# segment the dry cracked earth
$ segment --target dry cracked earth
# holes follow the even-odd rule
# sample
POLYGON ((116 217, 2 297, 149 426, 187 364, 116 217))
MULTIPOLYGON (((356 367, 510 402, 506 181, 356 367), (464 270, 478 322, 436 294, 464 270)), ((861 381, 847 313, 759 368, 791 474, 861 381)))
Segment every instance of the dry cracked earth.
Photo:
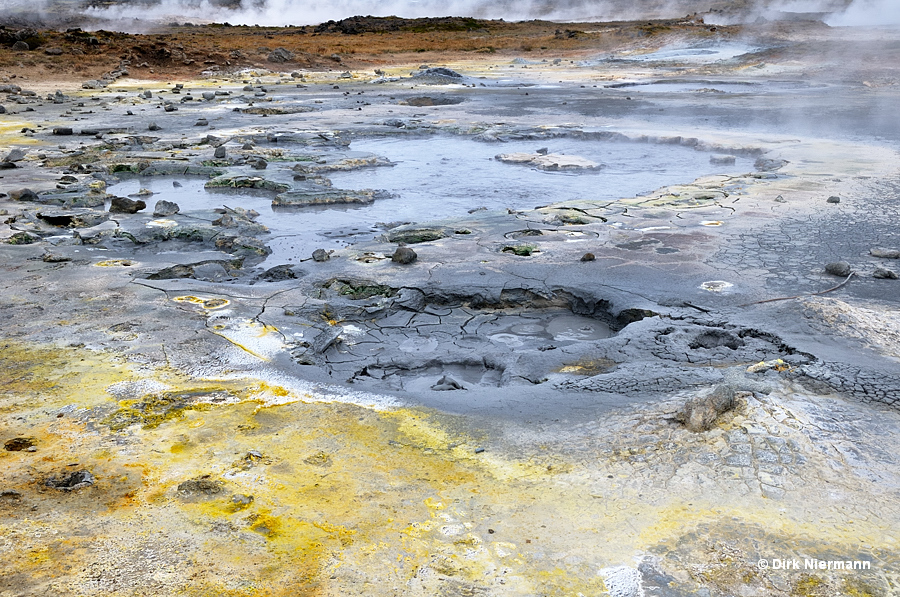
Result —
MULTIPOLYGON (((37 91, 9 73, 1 86, 0 365, 0 595, 335 595, 886 596, 900 594, 898 447, 900 443, 900 170, 895 31, 832 29, 815 22, 717 31, 688 20, 664 36, 627 37, 542 57, 513 51, 422 62, 391 55, 379 65, 333 70, 294 62, 216 70, 173 81, 133 76, 124 65, 105 77, 37 91)), ((581 24, 584 31, 637 25, 581 24)))

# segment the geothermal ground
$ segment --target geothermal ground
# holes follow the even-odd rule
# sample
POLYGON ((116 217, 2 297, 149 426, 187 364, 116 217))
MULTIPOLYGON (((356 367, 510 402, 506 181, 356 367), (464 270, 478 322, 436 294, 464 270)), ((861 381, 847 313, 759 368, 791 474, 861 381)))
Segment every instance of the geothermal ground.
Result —
POLYGON ((574 24, 362 19, 303 29, 172 27, 149 35, 2 29, 0 145, 0 331, 0 595, 819 596, 887 596, 900 594, 900 230, 899 31, 857 30, 793 21, 721 28, 690 18, 680 21, 574 24))

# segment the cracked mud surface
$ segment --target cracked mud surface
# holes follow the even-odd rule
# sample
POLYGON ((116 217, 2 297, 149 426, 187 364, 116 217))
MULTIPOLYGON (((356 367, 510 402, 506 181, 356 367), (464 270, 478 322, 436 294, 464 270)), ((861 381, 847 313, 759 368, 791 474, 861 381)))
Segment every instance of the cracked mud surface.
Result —
POLYGON ((802 50, 813 39, 826 49, 853 46, 854 34, 811 28, 775 49, 679 66, 672 83, 671 52, 608 56, 564 64, 525 59, 447 63, 460 77, 407 65, 381 75, 303 70, 303 77, 258 71, 155 84, 121 78, 104 90, 71 90, 45 98, 8 90, 2 145, 0 252, 0 371, 0 556, 0 595, 347 595, 893 595, 899 590, 897 445, 900 440, 900 281, 872 275, 878 268, 899 273, 897 136, 857 107, 876 109, 897 99, 887 66, 876 88, 802 50), (638 175, 668 149, 700 156, 664 186, 610 197, 619 173, 590 153, 559 155, 560 146, 639 157, 638 175), (353 145, 428 147, 422 140, 453 147, 445 180, 390 184, 396 158, 353 145), (526 154, 528 165, 491 159, 490 171, 541 180, 540 193, 504 196, 502 183, 479 192, 478 164, 474 155, 526 154), (686 402, 714 388, 733 396, 733 407, 696 434, 677 421, 686 402), (822 105, 823 89, 852 120, 810 133, 807 121, 784 118, 822 105), (866 570, 765 570, 758 560, 869 561, 866 570), (847 262, 853 274, 845 279, 824 271, 833 262, 847 262), (393 257, 401 243, 415 252, 406 264, 393 257), (440 189, 474 188, 442 202, 440 189), (119 189, 138 204, 111 200, 119 189))

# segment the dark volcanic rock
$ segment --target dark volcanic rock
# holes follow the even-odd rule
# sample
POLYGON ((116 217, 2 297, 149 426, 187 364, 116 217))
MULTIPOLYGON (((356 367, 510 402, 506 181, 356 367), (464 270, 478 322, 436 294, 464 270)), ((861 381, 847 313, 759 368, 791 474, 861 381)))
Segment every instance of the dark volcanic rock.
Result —
POLYGON ((849 276, 852 270, 849 263, 841 261, 842 262, 838 262, 830 263, 825 266, 825 272, 832 275, 844 277, 849 276))
POLYGON ((88 470, 81 470, 69 473, 65 473, 49 478, 45 481, 45 486, 64 491, 73 491, 87 487, 95 483, 95 478, 88 470))
POLYGON ((38 194, 28 188, 23 188, 16 190, 10 191, 9 196, 11 200, 16 201, 22 201, 37 202, 40 200, 38 194))
POLYGON ((163 217, 178 214, 180 210, 179 206, 173 202, 165 200, 159 200, 154 207, 153 215, 156 217, 163 217))
POLYGON ((52 131, 52 135, 64 136, 73 135, 73 129, 70 127, 55 127, 52 131))
POLYGON ((876 268, 873 273, 873 277, 879 279, 898 279, 898 274, 890 270, 883 268, 876 268))
POLYGON ((586 253, 579 259, 583 262, 587 262, 594 261, 596 256, 592 253, 586 253))
POLYGON ((111 203, 109 210, 110 213, 122 213, 133 214, 146 208, 146 203, 142 200, 133 200, 122 197, 113 197, 111 203))
POLYGON ((180 483, 177 487, 178 493, 184 496, 213 496, 222 492, 223 488, 222 483, 203 477, 180 483))
POLYGON ((841 202, 840 197, 836 196, 831 196, 827 198, 827 203, 833 204, 837 204, 841 202))
POLYGON ((261 274, 257 279, 273 282, 296 279, 299 276, 292 270, 293 266, 289 264, 285 264, 273 267, 272 267, 261 274))
POLYGON ((19 437, 8 440, 4 443, 4 449, 8 451, 23 451, 36 446, 36 442, 35 438, 29 437, 19 437))
POLYGON ((712 389, 705 391, 689 399, 676 415, 676 420, 683 423, 688 430, 695 432, 707 431, 712 427, 718 416, 734 408, 735 404, 734 390, 730 386, 720 385, 712 389))
POLYGON ((324 262, 330 260, 330 253, 323 249, 316 249, 312 254, 312 259, 317 262, 324 262))
POLYGON ((274 63, 283 63, 294 59, 295 54, 280 46, 267 55, 267 61, 274 63))
POLYGON ((392 262, 402 264, 410 264, 417 260, 417 253, 412 249, 408 247, 398 247, 391 257, 392 262))
POLYGON ((872 248, 870 251, 870 255, 877 258, 888 259, 900 259, 900 250, 896 249, 876 248, 872 248))

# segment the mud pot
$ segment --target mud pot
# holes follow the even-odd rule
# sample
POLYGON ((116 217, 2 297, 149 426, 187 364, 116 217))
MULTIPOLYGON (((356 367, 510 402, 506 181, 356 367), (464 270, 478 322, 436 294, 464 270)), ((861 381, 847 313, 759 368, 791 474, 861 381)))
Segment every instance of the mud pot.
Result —
MULTIPOLYGON (((715 27, 695 17, 675 22, 585 23, 553 34, 554 23, 484 24, 507 33, 493 50, 356 55, 342 63, 307 60, 294 45, 265 65, 179 62, 176 81, 147 65, 58 86, 48 73, 37 92, 18 66, 2 66, 0 140, 0 442, 0 595, 328 595, 891 596, 900 592, 900 467, 900 179, 896 31, 828 26, 814 19, 715 27), (525 49, 509 40, 551 26, 546 40, 525 49)), ((331 30, 311 35, 259 28, 280 44, 387 43, 381 34, 331 30)), ((255 28, 209 27, 161 32, 157 40, 220 40, 224 53, 255 28)), ((443 31, 396 33, 395 44, 452 39, 443 31)), ((70 60, 78 34, 44 33, 70 60)), ((451 34, 466 39, 487 35, 465 27, 451 34)), ((360 19, 353 27, 373 28, 383 21, 360 19)))

